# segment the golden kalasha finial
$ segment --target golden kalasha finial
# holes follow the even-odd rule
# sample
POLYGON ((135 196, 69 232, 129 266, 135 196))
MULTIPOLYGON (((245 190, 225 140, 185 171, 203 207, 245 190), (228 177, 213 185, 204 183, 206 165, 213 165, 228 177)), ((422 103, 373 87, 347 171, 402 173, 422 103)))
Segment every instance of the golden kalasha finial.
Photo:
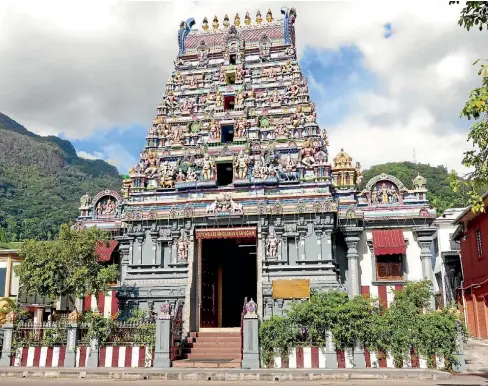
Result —
POLYGON ((217 16, 215 16, 213 20, 213 21, 212 25, 214 30, 218 29, 219 28, 219 24, 217 16))
POLYGON ((209 27, 207 17, 204 17, 202 25, 202 29, 206 31, 210 28, 209 27))
POLYGON ((224 17, 223 25, 225 28, 229 27, 230 23, 228 15, 226 14, 224 17))
POLYGON ((266 19, 270 24, 273 20, 273 18, 272 14, 271 9, 268 9, 268 11, 266 15, 266 19))
POLYGON ((240 26, 240 18, 238 13, 236 13, 234 20, 234 25, 238 27, 240 26))
POLYGON ((247 12, 245 16, 245 24, 249 26, 251 23, 251 19, 249 15, 249 12, 247 12))
POLYGON ((256 16, 256 22, 258 25, 261 24, 263 19, 262 19, 260 11, 258 9, 256 16))

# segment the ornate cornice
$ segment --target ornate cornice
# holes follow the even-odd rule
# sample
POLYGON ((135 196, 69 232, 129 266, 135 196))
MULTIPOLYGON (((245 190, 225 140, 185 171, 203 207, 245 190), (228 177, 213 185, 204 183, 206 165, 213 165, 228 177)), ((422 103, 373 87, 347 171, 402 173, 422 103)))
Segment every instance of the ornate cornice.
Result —
POLYGON ((407 190, 403 183, 397 178, 391 175, 385 174, 387 173, 383 173, 381 174, 376 176, 369 180, 367 184, 366 185, 365 190, 369 192, 376 183, 383 180, 388 180, 392 182, 396 185, 399 190, 407 190))

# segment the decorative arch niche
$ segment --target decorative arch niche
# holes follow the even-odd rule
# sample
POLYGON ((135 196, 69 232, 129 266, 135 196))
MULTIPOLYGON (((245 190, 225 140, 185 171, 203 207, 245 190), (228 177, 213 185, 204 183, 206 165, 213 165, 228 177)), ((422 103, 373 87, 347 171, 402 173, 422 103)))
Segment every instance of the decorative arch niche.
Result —
POLYGON ((383 173, 369 180, 363 192, 367 194, 371 205, 398 205, 403 203, 403 193, 407 190, 401 181, 396 177, 383 173))

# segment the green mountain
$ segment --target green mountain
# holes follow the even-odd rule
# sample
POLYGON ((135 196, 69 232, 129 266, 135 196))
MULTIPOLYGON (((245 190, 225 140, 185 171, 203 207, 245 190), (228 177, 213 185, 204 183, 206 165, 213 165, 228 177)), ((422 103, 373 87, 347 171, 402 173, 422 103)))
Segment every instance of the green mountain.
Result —
POLYGON ((93 194, 103 189, 113 189, 118 191, 121 187, 121 177, 115 167, 101 160, 89 160, 78 157, 72 143, 55 136, 42 137, 29 131, 23 126, 0 112, 0 242, 11 241, 29 238, 49 239, 56 233, 60 224, 74 220, 78 216, 79 199, 86 192, 93 194))
POLYGON ((428 190, 427 197, 431 205, 437 209, 438 213, 442 213, 445 209, 453 207, 463 207, 467 206, 467 197, 460 192, 456 194, 452 189, 449 182, 449 171, 443 166, 434 167, 426 164, 407 162, 393 162, 383 164, 375 165, 363 172, 363 176, 362 189, 370 179, 377 175, 384 173, 389 174, 398 178, 409 189, 413 189, 413 179, 419 174, 427 179, 427 188, 428 190))

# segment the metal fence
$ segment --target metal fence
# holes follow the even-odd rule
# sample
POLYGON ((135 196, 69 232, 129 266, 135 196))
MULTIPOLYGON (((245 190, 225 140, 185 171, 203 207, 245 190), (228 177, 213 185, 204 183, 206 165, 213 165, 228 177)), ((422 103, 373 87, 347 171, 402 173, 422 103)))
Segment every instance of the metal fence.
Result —
POLYGON ((43 347, 62 346, 66 345, 67 339, 67 326, 65 320, 54 322, 37 323, 27 322, 21 322, 17 323, 13 331, 13 342, 15 347, 43 347))
MULTIPOLYGON (((151 322, 131 322, 115 321, 104 329, 99 330, 98 334, 99 344, 101 346, 147 346, 154 347, 155 343, 156 324, 151 322)), ((79 339, 80 345, 84 345, 88 346, 90 343, 90 331, 88 323, 83 323, 78 326, 79 332, 79 339)))

